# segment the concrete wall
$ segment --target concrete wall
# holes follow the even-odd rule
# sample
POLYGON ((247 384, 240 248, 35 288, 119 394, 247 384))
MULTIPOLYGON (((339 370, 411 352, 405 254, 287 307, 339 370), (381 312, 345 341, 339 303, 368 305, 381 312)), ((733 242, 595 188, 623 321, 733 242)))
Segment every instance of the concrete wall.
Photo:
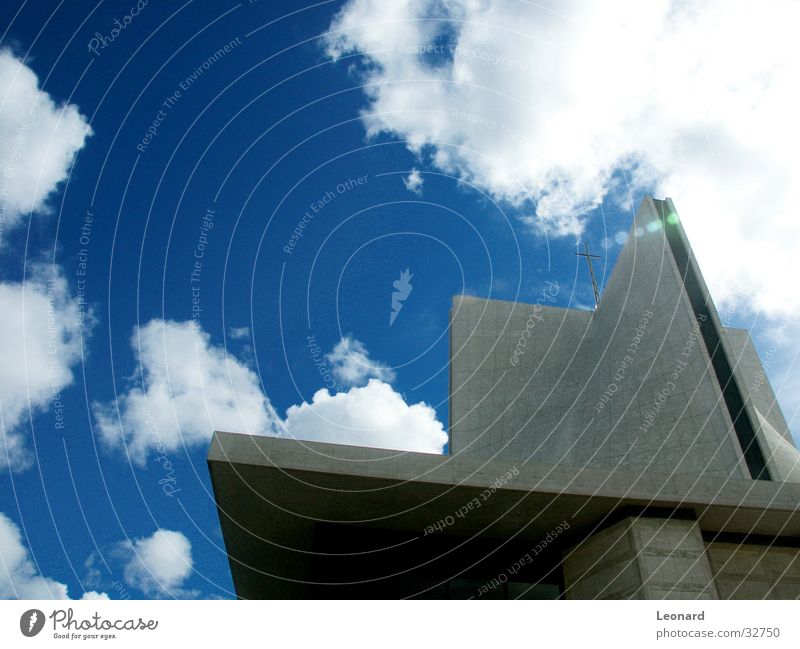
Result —
POLYGON ((625 521, 595 534, 567 553, 564 559, 563 570, 566 599, 618 599, 639 598, 642 583, 636 556, 636 548, 627 521, 625 521))
POLYGON ((754 414, 753 420, 756 425, 759 442, 773 480, 800 483, 800 453, 796 447, 763 366, 748 332, 741 329, 727 328, 723 330, 740 389, 754 414))
POLYGON ((734 328, 724 328, 726 343, 731 351, 732 361, 743 394, 753 405, 788 442, 794 443, 784 417, 766 374, 765 369, 760 359, 747 330, 734 328))
POLYGON ((696 522, 670 519, 630 517, 591 536, 564 554, 563 572, 566 599, 797 599, 800 594, 800 548, 766 544, 738 543, 714 541, 705 543, 696 522))
POLYGON ((455 297, 451 314, 451 453, 475 453, 515 459, 537 456, 538 461, 558 462, 563 452, 557 434, 574 392, 570 369, 591 320, 591 312, 554 308, 543 305, 484 300, 467 297, 455 297))
POLYGON ((629 517, 590 537, 564 555, 564 569, 565 597, 571 599, 717 599, 717 593, 699 526, 695 521, 668 519, 629 517))
MULTIPOLYGON (((545 298, 536 305, 455 297, 451 317, 451 451, 575 466, 620 467, 635 472, 674 472, 740 479, 749 477, 715 374, 709 370, 709 357, 696 326, 696 321, 652 198, 644 200, 596 312, 547 307, 545 298)), ((542 286, 542 295, 546 298, 548 287, 542 286)))
POLYGON ((800 549, 791 547, 717 542, 708 543, 707 551, 720 599, 797 599, 800 595, 800 549))
POLYGON ((701 339, 695 318, 652 200, 646 198, 639 210, 627 242, 620 255, 596 313, 590 334, 581 353, 586 367, 593 369, 583 397, 577 401, 575 408, 579 413, 575 423, 591 422, 591 434, 579 434, 575 440, 575 457, 580 462, 590 461, 608 466, 623 463, 636 470, 653 470, 739 477, 746 475, 716 379, 708 370, 709 358, 701 339), (598 413, 598 401, 612 389, 613 393, 598 413))

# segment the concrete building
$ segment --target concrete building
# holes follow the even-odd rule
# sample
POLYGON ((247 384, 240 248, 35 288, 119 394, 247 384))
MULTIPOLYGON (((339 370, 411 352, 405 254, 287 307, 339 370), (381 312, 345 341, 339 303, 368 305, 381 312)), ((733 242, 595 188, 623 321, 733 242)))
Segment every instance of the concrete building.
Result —
POLYGON ((800 457, 747 331, 723 327, 671 201, 645 198, 596 310, 554 308, 558 286, 546 283, 534 305, 456 296, 450 315, 450 455, 442 456, 215 432, 208 461, 236 592, 242 598, 428 597, 433 598, 800 598, 800 457))

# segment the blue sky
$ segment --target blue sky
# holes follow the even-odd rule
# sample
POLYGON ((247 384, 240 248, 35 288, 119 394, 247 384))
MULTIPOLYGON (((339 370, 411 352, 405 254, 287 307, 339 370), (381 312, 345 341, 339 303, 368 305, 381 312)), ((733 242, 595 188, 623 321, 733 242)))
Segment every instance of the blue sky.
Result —
MULTIPOLYGON (((703 111, 649 109, 649 95, 629 96, 620 89, 638 63, 622 52, 595 88, 568 100, 576 86, 585 87, 592 70, 548 80, 545 53, 530 49, 532 38, 507 53, 509 28, 570 36, 558 60, 592 51, 596 36, 579 17, 597 9, 558 12, 515 4, 483 17, 425 2, 394 11, 373 3, 223 3, 197 1, 183 3, 105 3, 53 10, 50 3, 5 4, 0 11, 6 100, 3 105, 4 166, 16 169, 5 205, 0 257, 0 283, 8 288, 7 309, 28 289, 53 311, 26 312, 22 326, 57 338, 52 355, 4 371, 5 432, 23 449, 0 475, 0 532, 30 551, 16 577, 24 585, 79 597, 87 590, 116 597, 233 597, 232 587, 205 462, 210 426, 269 431, 289 407, 311 402, 326 382, 314 360, 351 341, 326 363, 337 368, 337 391, 356 401, 367 380, 392 383, 383 397, 432 407, 422 411, 393 404, 426 434, 395 445, 426 449, 439 443, 435 420, 447 429, 448 307, 457 293, 533 302, 545 281, 559 282, 558 304, 584 308, 593 302, 588 273, 573 253, 584 240, 599 255, 598 276, 608 277, 635 207, 648 190, 674 197, 727 324, 752 327, 760 350, 782 358, 767 367, 790 419, 796 406, 793 331, 797 310, 789 269, 776 273, 768 261, 789 258, 798 230, 777 198, 756 227, 748 203, 770 191, 769 177, 794 178, 779 140, 760 139, 761 149, 733 134, 737 122, 771 120, 772 98, 785 99, 778 75, 764 80, 762 116, 735 109, 753 105, 752 96, 702 95, 703 111), (192 377, 174 378, 196 359, 200 347, 212 400, 163 401, 159 386, 192 392, 192 377), (736 185, 739 160, 752 153, 749 170, 753 191, 733 204, 707 202, 736 185), (392 284, 409 268, 413 289, 390 327, 392 284), (17 112, 13 94, 36 97, 47 128, 17 112), (410 46, 461 43, 458 52, 408 54, 410 46), (609 118, 637 99, 643 113, 609 118), (702 147, 705 140, 726 153, 725 164, 702 147), (58 370, 59 398, 48 392, 52 368, 58 370), (156 448, 148 418, 154 420, 166 450, 156 448), (702 174, 709 164, 708 185, 694 186, 687 180, 702 174), (371 365, 349 377, 350 364, 367 358, 371 365), (669 145, 642 149, 636 136, 669 145), (178 568, 164 568, 157 559, 163 551, 178 568), (716 100, 731 108, 707 117, 716 100), (468 25, 495 25, 485 33, 472 33, 468 25), (74 327, 81 308, 87 312, 82 329, 74 327), (678 156, 690 156, 695 166, 675 164, 678 156), (35 82, 20 80, 25 68, 39 79, 35 82), (291 235, 309 212, 300 238, 291 235), (34 148, 36 130, 49 136, 34 148), (657 125, 660 140, 641 124, 657 125)), ((750 80, 788 53, 771 51, 740 76, 750 80)), ((299 408, 288 421, 301 428, 309 411, 299 408)), ((689 97, 703 75, 675 91, 689 97)), ((643 9, 630 19, 648 21, 643 9)))

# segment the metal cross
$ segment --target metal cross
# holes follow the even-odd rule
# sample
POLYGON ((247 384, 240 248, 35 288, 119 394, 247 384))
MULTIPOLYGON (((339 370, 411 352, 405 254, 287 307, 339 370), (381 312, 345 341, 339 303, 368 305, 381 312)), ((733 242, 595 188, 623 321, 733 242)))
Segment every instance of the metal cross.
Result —
POLYGON ((595 300, 596 307, 599 306, 600 297, 595 275, 592 264, 592 259, 600 259, 601 257, 597 255, 592 255, 589 251, 588 242, 585 242, 585 252, 581 253, 574 253, 578 256, 585 257, 589 268, 595 300))

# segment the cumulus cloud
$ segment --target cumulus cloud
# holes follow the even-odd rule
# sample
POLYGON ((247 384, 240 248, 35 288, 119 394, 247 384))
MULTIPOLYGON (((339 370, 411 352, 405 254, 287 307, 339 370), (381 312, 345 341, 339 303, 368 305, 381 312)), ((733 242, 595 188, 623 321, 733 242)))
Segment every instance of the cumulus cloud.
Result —
POLYGON ((441 453, 448 438, 441 423, 437 420, 435 410, 423 402, 409 406, 391 386, 377 379, 370 379, 366 386, 352 388, 349 392, 332 394, 326 389, 318 390, 311 402, 289 407, 285 421, 285 428, 290 436, 309 441, 320 441, 361 446, 408 450, 431 453, 441 453))
POLYGON ((396 378, 392 369, 386 365, 370 359, 368 350, 364 344, 350 336, 346 336, 339 341, 325 357, 331 364, 331 370, 339 383, 348 387, 362 385, 370 378, 376 378, 386 382, 391 382, 396 378))
POLYGON ((434 409, 424 403, 409 405, 386 381, 394 380, 394 374, 388 367, 369 358, 368 351, 361 342, 350 337, 341 340, 326 357, 332 363, 332 370, 342 385, 353 386, 347 391, 332 395, 323 389, 314 394, 312 402, 289 406, 285 419, 279 416, 260 387, 257 376, 242 362, 211 342, 209 335, 188 322, 177 322, 155 319, 133 331, 131 345, 144 378, 144 388, 132 380, 129 389, 118 396, 116 402, 93 404, 98 433, 110 448, 125 449, 132 461, 142 466, 149 453, 175 451, 182 446, 193 447, 207 445, 214 430, 220 430, 413 451, 441 453, 447 437, 434 409))
POLYGON ((184 582, 190 577, 193 567, 190 542, 185 535, 180 532, 164 529, 159 529, 150 536, 123 542, 117 546, 115 554, 124 560, 124 580, 127 585, 137 589, 148 597, 194 597, 197 593, 183 589, 184 582))
POLYGON ((0 238, 4 229, 15 226, 22 215, 34 211, 45 211, 48 197, 67 176, 76 154, 92 131, 76 106, 72 104, 57 105, 47 92, 40 90, 37 75, 6 48, 0 51, 0 156, 0 238))
POLYGON ((414 168, 403 180, 404 185, 407 190, 418 195, 422 195, 422 188, 424 181, 418 169, 414 168))
POLYGON ((221 347, 212 344, 209 335, 189 322, 178 322, 155 319, 144 325, 135 328, 130 343, 141 372, 135 372, 128 390, 118 396, 116 402, 93 404, 99 435, 112 448, 125 447, 132 462, 143 465, 150 450, 175 451, 183 445, 194 446, 207 443, 214 429, 255 434, 279 434, 275 424, 277 417, 262 391, 255 373, 221 347), (143 385, 138 382, 143 374, 143 385))
POLYGON ((796 216, 792 190, 800 184, 800 130, 794 125, 800 110, 800 43, 792 31, 800 21, 800 3, 640 1, 605 2, 588 0, 559 4, 557 11, 536 5, 459 0, 382 3, 378 0, 350 0, 335 18, 327 36, 328 53, 335 58, 353 52, 364 52, 367 101, 362 117, 369 137, 385 132, 404 138, 416 154, 428 154, 438 168, 459 176, 518 206, 524 219, 552 235, 577 235, 583 230, 586 214, 608 197, 625 203, 628 193, 619 173, 623 169, 633 190, 647 189, 674 199, 713 293, 718 302, 740 298, 762 312, 800 314, 800 298, 793 256, 800 245, 800 220, 796 216))
MULTIPOLYGON (((17 525, 0 511, 0 599, 70 599, 67 585, 40 575, 23 542, 21 531, 17 525)), ((90 591, 84 593, 81 599, 109 599, 107 594, 90 591)))
MULTIPOLYGON (((72 367, 80 358, 80 341, 77 336, 76 321, 86 314, 70 296, 66 281, 57 268, 35 265, 28 282, 0 282, 0 356, 3 360, 0 370, 0 468, 24 469, 34 461, 26 447, 20 427, 25 419, 52 404, 58 428, 65 426, 59 391, 73 383, 72 367)), ((6 49, 0 49, 0 205, 0 249, 4 244, 6 230, 15 226, 25 213, 47 210, 47 198, 67 176, 75 155, 92 131, 75 105, 68 104, 57 106, 48 94, 39 89, 36 75, 6 49)))
POLYGON ((0 365, 0 470, 9 466, 14 470, 27 468, 34 461, 25 445, 21 428, 30 415, 52 407, 55 417, 55 427, 66 426, 60 392, 74 382, 73 368, 81 358, 81 349, 78 327, 80 321, 90 322, 80 303, 71 297, 66 280, 55 267, 41 265, 33 267, 29 280, 22 282, 1 282, 0 287, 0 355, 3 361, 0 365))

